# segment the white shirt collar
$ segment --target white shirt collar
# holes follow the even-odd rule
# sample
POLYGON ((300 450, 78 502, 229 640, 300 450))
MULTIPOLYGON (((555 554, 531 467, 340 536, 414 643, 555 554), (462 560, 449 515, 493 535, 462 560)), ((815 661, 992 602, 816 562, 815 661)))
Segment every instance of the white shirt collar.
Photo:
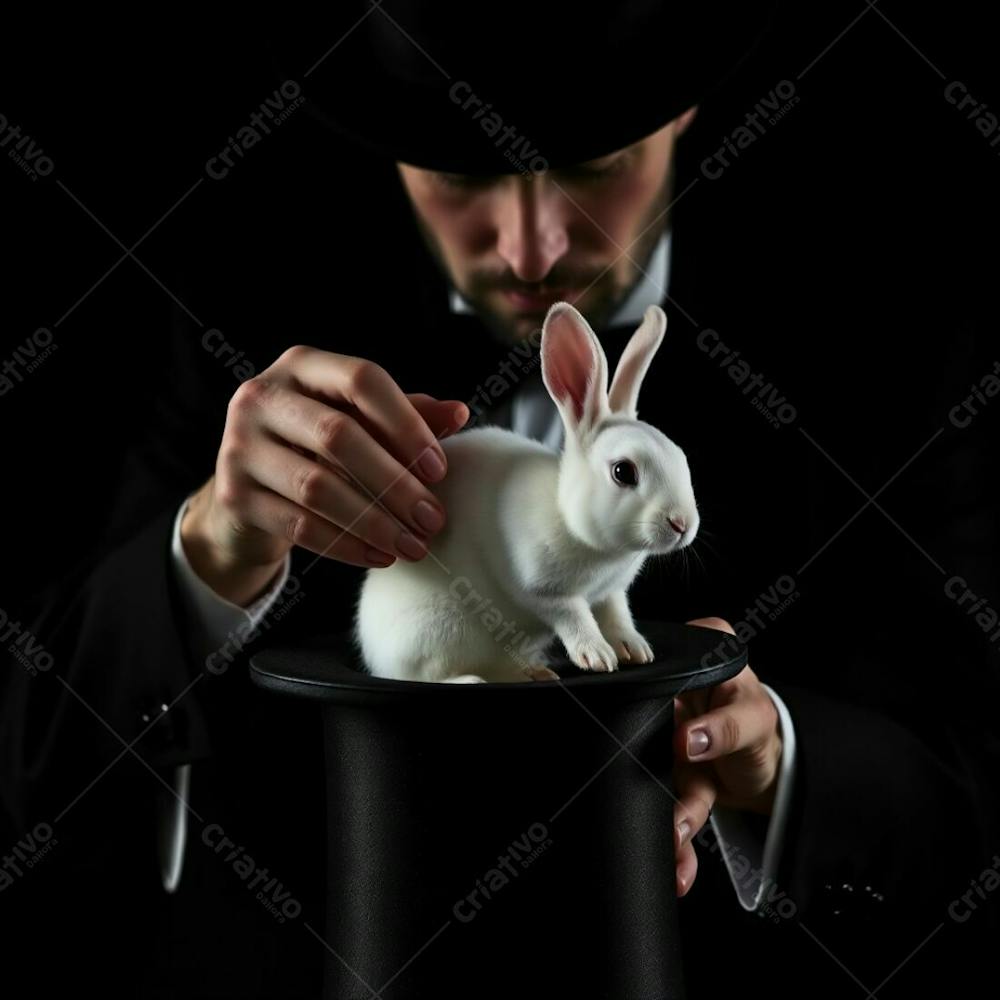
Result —
MULTIPOLYGON (((654 251, 642 280, 638 283, 609 321, 609 326, 623 326, 631 324, 638 326, 642 319, 646 308, 651 304, 661 304, 666 297, 670 271, 671 243, 671 232, 668 228, 661 237, 654 251)), ((450 310, 454 313, 475 313, 469 303, 452 287, 449 294, 450 310)))
MULTIPOLYGON (((539 368, 531 376, 519 383, 507 401, 493 415, 491 423, 509 427, 517 432, 540 441, 556 452, 561 451, 564 435, 563 426, 557 410, 541 379, 539 368)), ((662 236, 651 257, 646 273, 612 317, 607 326, 639 326, 646 308, 651 304, 662 304, 666 296, 669 277, 671 233, 668 229, 662 236)), ((474 313, 474 309, 452 288, 450 295, 452 313, 474 313)))

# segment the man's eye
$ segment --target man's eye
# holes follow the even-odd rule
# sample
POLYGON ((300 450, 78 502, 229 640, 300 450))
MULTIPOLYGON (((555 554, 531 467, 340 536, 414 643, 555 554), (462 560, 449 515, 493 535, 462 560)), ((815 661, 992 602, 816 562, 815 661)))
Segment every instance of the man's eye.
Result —
POLYGON ((439 173, 435 176, 443 186, 458 190, 474 190, 486 188, 495 182, 491 175, 474 175, 439 173))
POLYGON ((582 165, 574 167, 565 168, 559 172, 569 179, 591 181, 608 179, 617 176, 623 172, 627 163, 627 157, 621 156, 607 164, 599 166, 582 165))

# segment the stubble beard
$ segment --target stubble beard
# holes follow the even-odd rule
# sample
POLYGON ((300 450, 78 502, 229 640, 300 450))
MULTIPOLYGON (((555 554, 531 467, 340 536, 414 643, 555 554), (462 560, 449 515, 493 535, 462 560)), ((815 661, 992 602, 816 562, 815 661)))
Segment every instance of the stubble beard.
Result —
MULTIPOLYGON (((632 247, 624 247, 615 262, 627 256, 630 274, 626 284, 617 287, 611 284, 612 266, 608 266, 587 291, 586 319, 595 330, 607 326, 615 313, 645 276, 658 243, 671 221, 670 205, 674 187, 674 165, 672 160, 662 185, 639 228, 639 234, 632 247)), ((498 343, 509 345, 519 342, 539 328, 537 323, 531 330, 490 308, 481 294, 470 289, 464 290, 456 284, 435 236, 414 208, 412 215, 422 240, 450 292, 457 292, 473 309, 498 343)))

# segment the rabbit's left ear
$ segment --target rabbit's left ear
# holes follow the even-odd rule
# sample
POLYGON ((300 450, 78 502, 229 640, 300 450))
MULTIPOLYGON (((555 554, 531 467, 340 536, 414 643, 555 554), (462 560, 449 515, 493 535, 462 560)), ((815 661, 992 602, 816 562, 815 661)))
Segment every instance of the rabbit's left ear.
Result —
POLYGON ((667 322, 666 314, 660 306, 654 304, 647 307, 642 323, 630 339, 618 363, 609 393, 609 407, 612 412, 625 415, 632 419, 637 419, 637 403, 640 387, 653 357, 663 340, 667 322))
POLYGON ((550 307, 543 325, 541 355, 543 380, 561 415, 567 434, 581 440, 609 414, 607 395, 608 368, 605 354, 593 330, 577 309, 567 302, 557 302, 550 307))

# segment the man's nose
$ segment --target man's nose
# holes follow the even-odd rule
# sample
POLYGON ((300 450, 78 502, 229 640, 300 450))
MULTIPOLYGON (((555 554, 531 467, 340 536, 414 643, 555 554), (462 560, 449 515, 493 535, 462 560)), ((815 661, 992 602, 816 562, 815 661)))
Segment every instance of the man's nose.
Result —
POLYGON ((564 218, 564 199, 559 192, 536 178, 517 178, 503 194, 499 206, 498 233, 498 251, 519 279, 526 283, 535 283, 543 280, 557 260, 567 252, 569 241, 564 218))

